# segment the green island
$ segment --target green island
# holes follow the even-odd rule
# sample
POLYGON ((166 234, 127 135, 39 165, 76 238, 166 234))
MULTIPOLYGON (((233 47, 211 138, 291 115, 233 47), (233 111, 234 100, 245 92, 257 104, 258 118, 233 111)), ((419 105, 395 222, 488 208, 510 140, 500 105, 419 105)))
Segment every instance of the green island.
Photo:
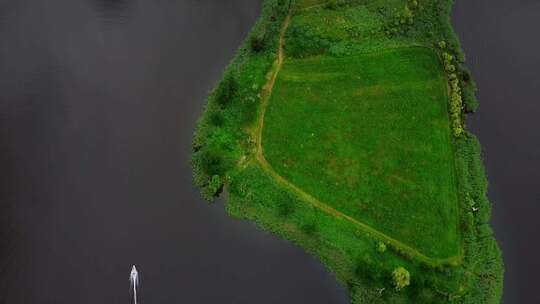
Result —
POLYGON ((501 254, 489 225, 490 204, 486 196, 487 185, 478 140, 465 129, 465 115, 476 110, 475 84, 464 63, 464 55, 449 20, 453 0, 266 0, 259 19, 211 94, 195 134, 192 163, 196 183, 205 198, 211 201, 226 189, 228 213, 235 217, 254 221, 259 226, 295 243, 320 259, 347 289, 353 303, 501 303, 503 270, 501 254))

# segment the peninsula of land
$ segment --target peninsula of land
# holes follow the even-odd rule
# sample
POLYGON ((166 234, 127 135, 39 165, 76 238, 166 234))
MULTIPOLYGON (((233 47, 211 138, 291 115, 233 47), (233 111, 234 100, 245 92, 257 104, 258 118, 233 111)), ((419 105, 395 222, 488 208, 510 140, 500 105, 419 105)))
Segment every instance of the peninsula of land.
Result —
POLYGON ((292 241, 319 258, 348 290, 352 303, 500 303, 502 291, 503 269, 501 254, 489 225, 491 205, 486 197, 487 185, 478 140, 465 129, 465 114, 476 111, 475 84, 464 64, 464 56, 450 22, 451 0, 265 0, 260 18, 212 93, 196 131, 192 158, 195 180, 206 199, 213 200, 225 187, 228 192, 227 210, 232 216, 253 220, 261 227, 292 241))

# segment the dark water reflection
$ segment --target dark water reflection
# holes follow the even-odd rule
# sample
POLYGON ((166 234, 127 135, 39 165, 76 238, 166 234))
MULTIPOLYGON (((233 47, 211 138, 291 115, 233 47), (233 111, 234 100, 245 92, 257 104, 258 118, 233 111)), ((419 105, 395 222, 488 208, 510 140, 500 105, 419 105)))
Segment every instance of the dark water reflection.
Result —
POLYGON ((479 112, 469 119, 469 126, 479 137, 484 149, 485 161, 490 184, 489 195, 493 205, 493 221, 497 239, 503 249, 506 268, 504 303, 538 303, 538 274, 540 270, 540 245, 537 240, 540 232, 540 222, 537 218, 540 214, 540 111, 540 41, 537 36, 540 25, 540 2, 533 0, 462 0, 457 2, 454 11, 454 23, 468 57, 468 65, 471 69, 479 87, 478 95, 481 105, 479 112))
POLYGON ((345 293, 317 261, 285 241, 260 231, 249 223, 228 219, 221 205, 207 206, 192 185, 191 171, 188 163, 192 133, 205 96, 258 14, 260 0, 109 1, 101 0, 18 0, 0 2, 0 303, 127 303, 130 265, 136 263, 142 275, 142 303, 347 303, 345 293))

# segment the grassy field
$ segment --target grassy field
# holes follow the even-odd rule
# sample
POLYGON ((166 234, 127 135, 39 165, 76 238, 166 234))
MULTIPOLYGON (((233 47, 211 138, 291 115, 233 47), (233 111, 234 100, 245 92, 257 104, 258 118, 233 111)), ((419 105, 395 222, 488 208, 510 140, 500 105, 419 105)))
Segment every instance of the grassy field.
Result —
POLYGON ((431 50, 424 48, 406 48, 380 53, 341 58, 286 59, 272 93, 265 118, 263 137, 264 155, 273 168, 284 178, 328 205, 414 248, 430 257, 447 258, 459 255, 460 241, 458 226, 458 203, 452 146, 450 136, 447 107, 446 81, 436 54, 431 50))

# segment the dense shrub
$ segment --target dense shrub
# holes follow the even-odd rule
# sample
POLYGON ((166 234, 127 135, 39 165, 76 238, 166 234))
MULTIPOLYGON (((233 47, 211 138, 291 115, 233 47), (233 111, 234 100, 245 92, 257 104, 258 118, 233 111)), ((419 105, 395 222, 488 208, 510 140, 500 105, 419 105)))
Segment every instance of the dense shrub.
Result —
POLYGON ((463 85, 462 92, 463 99, 465 111, 469 113, 472 113, 476 111, 479 105, 478 101, 476 97, 476 84, 472 78, 469 70, 462 66, 460 66, 461 77, 463 85))
MULTIPOLYGON (((463 101, 462 96, 461 89, 458 77, 456 73, 456 67, 454 63, 455 59, 453 55, 445 51, 441 55, 443 62, 444 68, 448 76, 449 81, 450 93, 449 108, 451 123, 451 128, 455 137, 458 137, 462 135, 464 131, 461 117, 463 109, 463 101)), ((439 45, 446 46, 446 44, 443 40, 439 45)))
POLYGON ((317 227, 316 223, 310 222, 309 222, 301 225, 301 229, 305 234, 310 235, 314 235, 317 231, 317 227))
POLYGON ((266 32, 262 31, 261 32, 251 35, 250 40, 250 45, 252 50, 256 52, 259 52, 264 49, 265 43, 265 33, 266 32))
POLYGON ((415 23, 415 18, 420 6, 417 0, 408 0, 404 7, 400 11, 396 12, 389 22, 385 25, 383 29, 386 34, 392 36, 399 34, 404 34, 408 32, 415 23))
POLYGON ((410 274, 406 269, 402 267, 397 267, 392 273, 393 283, 396 289, 397 290, 401 290, 406 287, 410 285, 410 274))
POLYGON ((378 242, 377 245, 377 252, 382 253, 386 252, 387 248, 387 247, 384 242, 378 242))
POLYGON ((323 37, 318 36, 313 30, 305 27, 297 26, 292 25, 286 35, 287 44, 285 46, 285 51, 287 56, 300 58, 318 55, 325 53, 332 45, 333 42, 323 37))
POLYGON ((222 191, 223 187, 223 183, 222 178, 218 175, 213 175, 208 186, 209 192, 210 195, 215 196, 219 194, 222 191))
POLYGON ((334 10, 344 6, 348 3, 347 2, 346 0, 328 0, 325 5, 325 8, 334 10))
POLYGON ((221 106, 226 106, 233 98, 238 88, 238 84, 235 75, 231 72, 229 72, 224 75, 222 82, 218 86, 215 92, 216 100, 221 106))

